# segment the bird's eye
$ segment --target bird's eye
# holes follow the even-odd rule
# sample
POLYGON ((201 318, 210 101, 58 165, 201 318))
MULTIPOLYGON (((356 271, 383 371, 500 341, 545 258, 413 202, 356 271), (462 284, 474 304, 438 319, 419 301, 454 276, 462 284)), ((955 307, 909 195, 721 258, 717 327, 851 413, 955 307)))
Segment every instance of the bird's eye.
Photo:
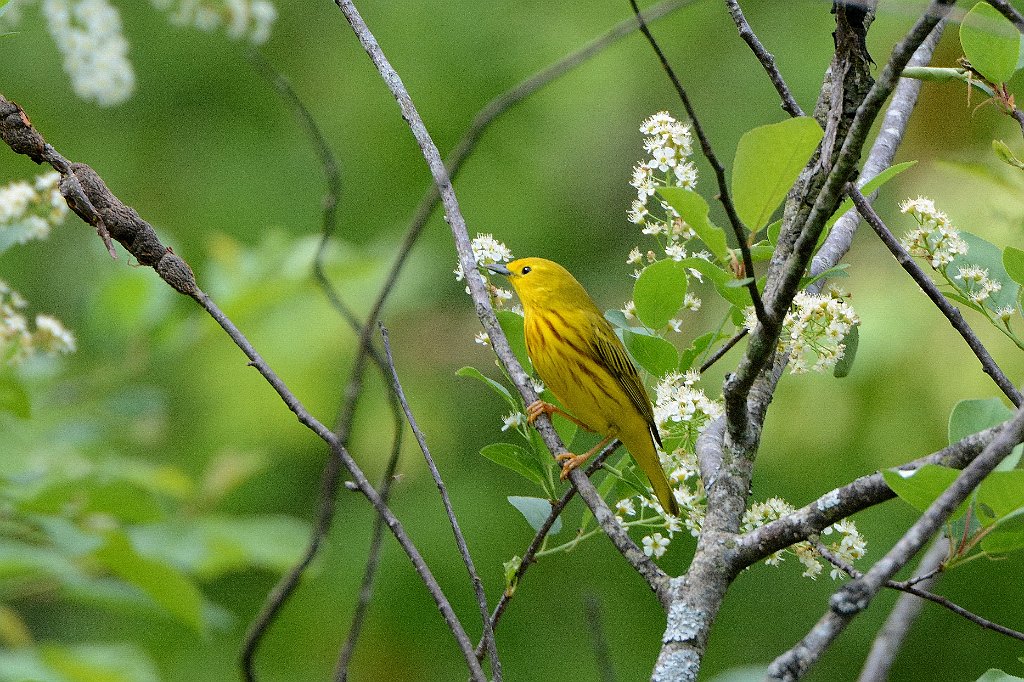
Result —
POLYGON ((521 274, 524 275, 528 274, 533 269, 529 266, 527 266, 522 269, 521 274))

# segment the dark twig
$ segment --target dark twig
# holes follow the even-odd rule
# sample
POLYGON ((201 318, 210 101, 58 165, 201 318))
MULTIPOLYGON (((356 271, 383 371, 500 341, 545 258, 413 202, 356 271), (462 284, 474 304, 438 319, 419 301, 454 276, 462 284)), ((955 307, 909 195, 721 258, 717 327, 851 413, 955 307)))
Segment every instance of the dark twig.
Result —
POLYGON ((726 0, 726 5, 731 16, 738 29, 740 37, 746 42, 766 72, 780 97, 782 108, 793 117, 803 116, 804 113, 792 95, 785 81, 776 65, 774 57, 762 44, 747 21, 737 0, 726 0))
POLYGON ((956 306, 952 305, 942 294, 932 280, 917 264, 879 217, 860 191, 851 184, 847 184, 846 190, 861 215, 872 228, 900 264, 948 320, 953 327, 962 337, 980 362, 984 370, 1013 404, 1019 407, 1022 402, 1021 394, 1005 375, 969 326, 956 306))
POLYGON ((431 454, 424 435, 419 427, 408 403, 394 364, 387 328, 381 322, 380 329, 383 341, 386 361, 391 374, 394 389, 416 440, 419 445, 429 470, 439 491, 440 496, 455 537, 456 544, 467 569, 480 609, 483 626, 483 638, 490 657, 493 678, 499 682, 501 678, 501 668, 489 615, 489 608, 484 590, 450 500, 448 492, 431 454))
MULTIPOLYGON (((331 148, 311 113, 288 82, 257 50, 251 55, 255 64, 295 114, 305 130, 319 158, 327 186, 323 204, 321 239, 313 263, 314 276, 333 308, 358 332, 362 331, 360 322, 348 306, 344 303, 323 269, 326 248, 336 229, 337 211, 341 190, 339 167, 331 148)), ((254 656, 262 638, 297 586, 301 577, 319 551, 332 524, 340 476, 340 463, 337 457, 328 457, 322 474, 317 516, 306 551, 294 567, 283 576, 267 596, 263 607, 248 631, 241 655, 243 674, 249 682, 254 680, 254 656)), ((367 561, 352 624, 336 669, 337 679, 345 679, 347 668, 366 613, 378 564, 384 523, 379 514, 375 519, 367 561)), ((357 403, 362 391, 362 380, 368 353, 386 377, 383 360, 369 341, 368 335, 360 334, 359 350, 344 396, 339 420, 335 431, 341 443, 347 447, 357 403)), ((382 500, 387 503, 401 447, 404 430, 401 409, 393 392, 389 391, 389 401, 395 423, 392 450, 379 490, 382 500)), ((390 289, 384 289, 379 297, 386 297, 390 289)), ((372 328, 375 316, 366 323, 372 328)))
POLYGON ((724 207, 741 252, 745 272, 744 276, 750 279, 747 285, 758 319, 763 321, 765 312, 760 293, 757 288, 755 271, 747 240, 747 229, 738 215, 730 195, 724 167, 718 159, 703 128, 687 93, 643 18, 636 0, 629 0, 640 29, 650 44, 677 93, 685 109, 700 143, 704 155, 715 173, 719 190, 718 197, 724 207))
MULTIPOLYGON (((502 594, 490 618, 491 627, 496 628, 514 593, 517 585, 529 567, 534 563, 536 554, 541 548, 548 533, 567 505, 578 491, 575 485, 571 485, 559 500, 552 503, 550 513, 537 531, 532 541, 525 551, 515 572, 510 581, 510 585, 502 594)), ((604 448, 594 459, 587 468, 586 477, 588 478, 603 465, 605 461, 621 444, 617 439, 604 448)), ((484 643, 481 639, 476 648, 476 653, 478 658, 482 657, 484 643)))
POLYGON ((933 502, 887 554, 875 564, 861 577, 845 585, 831 597, 829 610, 797 645, 778 657, 769 667, 770 679, 793 680, 803 677, 857 614, 864 610, 884 584, 906 565, 986 476, 999 464, 1024 437, 1024 409, 1018 409, 1014 416, 985 448, 979 456, 966 466, 954 482, 933 502))
MULTIPOLYGON (((905 593, 899 599, 876 636, 861 671, 858 682, 872 682, 889 679, 889 671, 913 624, 924 605, 924 601, 905 593)), ((916 583, 921 589, 930 591, 942 564, 948 553, 948 541, 940 535, 924 555, 917 569, 918 574, 916 583)))
MULTIPOLYGON (((334 679, 338 682, 347 680, 348 669, 372 598, 374 584, 379 564, 384 534, 385 520, 379 513, 375 518, 366 564, 348 634, 344 643, 335 668, 334 679)), ((391 453, 379 488, 381 499, 386 502, 390 496, 390 492, 402 447, 403 441, 404 426, 402 414, 400 410, 396 414, 397 419, 391 453)))
MULTIPOLYGON (((527 405, 538 399, 528 377, 518 362, 496 318, 474 257, 465 221, 441 157, 398 74, 391 65, 351 0, 334 0, 340 9, 398 104, 422 153, 437 186, 454 239, 457 253, 479 318, 490 338, 492 346, 527 405)), ((664 573, 636 544, 625 530, 618 525, 612 512, 582 471, 576 469, 569 476, 593 512, 596 520, 622 555, 658 595, 663 600, 667 578, 664 573)), ((545 415, 535 422, 539 432, 553 456, 566 450, 545 415)))
MULTIPOLYGON (((936 594, 922 588, 891 580, 884 580, 883 585, 888 588, 903 592, 937 604, 984 628, 989 629, 1017 640, 1024 641, 1024 634, 988 620, 958 605, 947 598, 936 594)), ((823 557, 840 570, 855 579, 863 578, 863 573, 840 559, 821 543, 817 542, 813 545, 823 557)))
POLYGON ((585 617, 592 639, 594 649, 598 679, 602 682, 615 682, 616 677, 602 618, 601 605, 600 600, 594 594, 589 594, 584 597, 584 607, 585 617))
POLYGON ((749 330, 747 328, 743 328, 732 337, 724 344, 715 351, 700 367, 699 372, 704 373, 719 360, 743 338, 746 336, 749 330))

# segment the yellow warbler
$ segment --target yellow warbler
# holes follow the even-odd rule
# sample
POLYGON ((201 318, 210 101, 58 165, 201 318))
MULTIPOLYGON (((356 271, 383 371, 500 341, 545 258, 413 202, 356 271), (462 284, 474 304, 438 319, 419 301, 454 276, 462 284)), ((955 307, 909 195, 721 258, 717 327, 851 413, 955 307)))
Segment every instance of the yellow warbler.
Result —
POLYGON ((564 460, 562 478, 613 439, 618 438, 650 480, 657 498, 666 512, 678 517, 679 509, 655 449, 655 441, 661 444, 649 397, 628 354, 612 328, 581 284, 561 265, 542 258, 522 258, 503 265, 487 265, 489 270, 508 277, 523 305, 525 317, 525 339, 528 353, 539 376, 572 415, 539 400, 527 408, 530 424, 542 413, 560 412, 580 425, 605 437, 598 445, 582 455, 562 454, 559 459, 564 460))

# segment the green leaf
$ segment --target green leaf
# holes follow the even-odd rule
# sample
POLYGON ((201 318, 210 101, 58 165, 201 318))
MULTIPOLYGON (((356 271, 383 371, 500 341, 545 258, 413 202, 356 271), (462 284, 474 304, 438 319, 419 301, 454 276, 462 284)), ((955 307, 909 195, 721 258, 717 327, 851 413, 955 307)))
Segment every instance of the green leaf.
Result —
POLYGON ((685 372, 690 369, 694 361, 706 352, 709 347, 719 339, 724 337, 714 332, 709 332, 695 339, 689 348, 681 353, 678 368, 678 372, 685 372))
POLYGON ((2 372, 0 376, 0 412, 5 412, 23 419, 28 419, 31 415, 30 397, 19 379, 9 372, 2 372))
POLYGON ((292 567, 305 550, 309 531, 309 523, 284 515, 235 516, 223 515, 206 515, 187 521, 176 519, 132 528, 130 535, 133 545, 140 553, 195 574, 204 579, 212 579, 229 572, 250 570, 255 568, 282 573, 292 567))
MULTIPOLYGON (((946 490, 959 475, 960 471, 932 464, 927 464, 914 471, 898 470, 888 470, 883 472, 883 477, 888 486, 903 500, 919 511, 925 511, 934 500, 946 490)), ((950 518, 955 518, 961 515, 969 502, 965 501, 957 511, 950 518)))
POLYGON ((691 226, 697 235, 714 255, 721 261, 728 261, 729 257, 727 240, 724 230, 710 222, 708 205, 701 195, 688 189, 676 187, 665 187, 658 190, 659 194, 678 212, 685 222, 691 226))
POLYGON ((737 147, 732 176, 732 194, 736 209, 741 219, 751 231, 755 232, 765 226, 814 152, 824 133, 815 120, 809 117, 797 117, 751 130, 743 135, 737 147))
POLYGON ((833 375, 837 378, 843 378, 849 375, 856 356, 857 349, 859 344, 859 325, 852 326, 842 342, 845 346, 843 357, 835 365, 833 375))
MULTIPOLYGON (((535 531, 539 531, 551 513, 551 501, 542 498, 519 496, 508 496, 508 501, 520 512, 535 531)), ((561 530, 562 524, 561 517, 558 517, 552 525, 548 535, 555 535, 561 530)))
POLYGON ((993 310, 1003 307, 1015 307, 1020 286, 1011 279, 1003 265, 1003 251, 991 243, 980 237, 969 232, 961 231, 960 235, 968 245, 968 250, 966 254, 957 255, 948 267, 952 277, 957 274, 959 268, 974 265, 988 270, 988 278, 999 283, 1003 286, 999 291, 991 293, 988 299, 984 300, 984 305, 993 310))
POLYGON ((756 262, 769 260, 774 252, 775 245, 766 239, 750 246, 751 259, 756 262))
POLYGON ((460 368, 455 374, 459 376, 475 378, 491 388, 491 389, 505 400, 513 410, 520 410, 519 402, 513 398, 510 392, 505 386, 494 380, 487 377, 474 367, 468 366, 460 368))
POLYGON ((53 669, 62 674, 64 678, 76 682, 158 682, 160 678, 158 671, 154 663, 143 649, 133 644, 79 644, 71 646, 47 644, 40 647, 41 658, 53 669))
POLYGON ((679 261, 667 259, 655 263, 645 268, 635 283, 633 296, 637 317, 650 328, 655 330, 663 328, 678 311, 685 297, 687 286, 687 272, 679 261))
POLYGON ((481 455, 495 463, 505 467, 539 485, 543 486, 545 481, 545 472, 534 454, 526 449, 510 443, 495 443, 483 447, 480 451, 481 455))
POLYGON ((1024 250, 1009 246, 1004 249, 1002 257, 1003 265, 1009 277, 1018 284, 1024 284, 1024 250))
POLYGON ((625 346, 635 361, 644 369, 655 377, 660 377, 676 368, 678 363, 678 353, 674 345, 666 340, 656 336, 634 333, 627 330, 622 330, 622 338, 625 346))
POLYGON ((748 288, 734 286, 730 283, 737 281, 733 275, 717 265, 703 259, 691 257, 678 262, 687 268, 692 268, 711 280, 717 292, 730 303, 741 309, 752 304, 748 288))
POLYGON ((1008 81, 1015 72, 1020 51, 1020 34, 1011 22, 992 6, 984 2, 978 2, 967 14, 961 22, 959 34, 964 53, 973 68, 994 83, 999 84, 1008 81))
POLYGON ((1024 506, 1024 470, 1000 471, 996 470, 986 477, 978 488, 977 501, 978 505, 984 505, 990 510, 997 521, 1020 511, 1024 506))
POLYGON ((1024 508, 1020 508, 1001 518, 995 523, 993 528, 983 539, 981 544, 982 550, 990 554, 1003 554, 1024 549, 1024 508))
POLYGON ((993 151, 1001 161, 1019 169, 1024 169, 1024 163, 1015 156, 1006 143, 1001 140, 993 140, 992 145, 993 151))
POLYGON ((126 534, 121 531, 112 531, 107 536, 105 544, 93 553, 94 557, 115 575, 139 588, 171 614, 199 632, 203 630, 201 593, 195 583, 178 570, 163 562, 144 557, 134 549, 126 534))
POLYGON ((990 669, 979 678, 976 682, 1024 682, 1024 678, 1022 678, 1010 675, 999 669, 990 669))
POLYGON ((513 352, 523 368, 528 374, 533 372, 532 362, 528 354, 525 341, 524 320, 523 316, 515 312, 502 310, 496 312, 496 316, 513 352))
POLYGON ((516 574, 521 566, 522 560, 520 556, 516 555, 507 561, 503 562, 503 568, 506 586, 506 593, 510 595, 515 591, 517 584, 516 574))
POLYGON ((765 231, 766 238, 773 247, 777 245, 779 236, 781 231, 782 220, 781 218, 768 225, 765 231))

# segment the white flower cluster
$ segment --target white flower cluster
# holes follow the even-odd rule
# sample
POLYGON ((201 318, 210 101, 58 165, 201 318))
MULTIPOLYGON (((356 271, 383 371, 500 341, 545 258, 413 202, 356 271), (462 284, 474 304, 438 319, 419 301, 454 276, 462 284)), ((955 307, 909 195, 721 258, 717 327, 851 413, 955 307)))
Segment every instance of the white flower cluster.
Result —
MULTIPOLYGON (((479 234, 471 241, 471 245, 476 263, 480 266, 511 261, 514 257, 510 249, 503 243, 495 239, 492 234, 479 234)), ((507 289, 491 284, 485 275, 484 279, 493 303, 498 308, 504 307, 512 298, 512 292, 507 289)), ((458 282, 463 281, 466 277, 460 262, 453 271, 458 282)), ((482 345, 489 345, 489 338, 486 338, 486 334, 477 334, 476 341, 482 345)), ((470 293, 468 285, 465 293, 470 293)))
POLYGON ((722 403, 708 398, 703 390, 694 386, 700 378, 699 372, 692 369, 683 374, 672 372, 661 378, 655 387, 654 417, 663 439, 670 439, 682 438, 680 447, 688 451, 692 451, 698 435, 707 423, 722 415, 725 411, 722 403))
POLYGON ((68 205, 58 189, 60 175, 56 171, 39 175, 32 184, 22 181, 16 181, 0 188, 0 251, 13 244, 21 244, 34 239, 44 239, 49 235, 50 229, 62 223, 68 212, 68 205))
POLYGON ((42 11, 47 23, 48 30, 62 55, 64 68, 70 77, 75 93, 84 100, 96 102, 99 106, 114 106, 127 100, 134 90, 135 74, 127 56, 128 44, 123 34, 118 10, 106 0, 43 0, 42 11))
POLYGON ((990 280, 988 269, 972 266, 958 268, 959 272, 954 278, 962 281, 964 285, 961 289, 970 301, 980 305, 993 293, 1000 291, 1002 287, 1001 282, 990 280))
MULTIPOLYGON (((849 519, 844 519, 822 531, 821 536, 827 536, 835 532, 841 535, 837 540, 826 546, 837 559, 849 566, 866 554, 866 540, 859 533, 854 522, 849 519)), ((770 498, 764 502, 754 503, 744 514, 740 530, 746 533, 784 516, 794 511, 794 507, 779 498, 770 498)), ((786 553, 794 554, 804 567, 803 576, 815 579, 821 574, 823 568, 821 555, 810 542, 804 541, 769 556, 765 561, 766 565, 777 566, 784 560, 786 553)), ((829 575, 834 580, 845 574, 840 569, 833 567, 829 575)))
MULTIPOLYGON (((792 375, 810 371, 827 372, 844 356, 845 346, 842 342, 853 326, 860 324, 859 317, 840 291, 831 287, 827 294, 813 294, 803 291, 797 293, 783 323, 783 333, 779 338, 778 352, 789 352, 791 356, 790 366, 792 375)), ((752 331, 758 323, 753 307, 746 309, 745 327, 752 331)))
POLYGON ((29 324, 23 312, 27 305, 26 300, 5 282, 0 279, 0 360, 4 364, 13 365, 18 364, 38 354, 66 354, 74 351, 76 347, 74 336, 53 316, 36 315, 34 329, 29 329, 29 324))
POLYGON ((266 0, 151 0, 152 5, 159 10, 170 12, 169 20, 175 25, 190 26, 205 32, 211 32, 225 27, 227 35, 234 40, 247 39, 251 44, 261 45, 269 39, 272 26, 277 17, 276 7, 266 0))
POLYGON ((946 214, 936 209, 933 201, 920 196, 913 200, 909 199, 900 204, 901 213, 912 215, 918 223, 919 227, 907 233, 901 242, 911 255, 922 257, 927 260, 933 269, 942 270, 951 263, 956 256, 966 254, 968 249, 966 242, 962 239, 946 214))
MULTIPOLYGON (((668 257, 678 260, 686 257, 685 242, 695 236, 694 232, 668 203, 660 199, 651 200, 659 187, 681 187, 692 190, 696 187, 697 177, 696 166, 688 160, 692 153, 692 135, 689 125, 681 123, 672 117, 668 112, 662 111, 645 120, 639 130, 645 135, 644 146, 648 156, 634 168, 630 184, 637 190, 637 199, 633 201, 627 216, 630 222, 641 227, 641 233, 659 238, 668 257)), ((641 258, 639 249, 634 249, 628 261, 631 265, 640 262, 641 258)), ((654 252, 648 252, 649 263, 654 261, 654 252)))
POLYGON ((685 530, 695 538, 700 532, 706 511, 706 496, 693 447, 700 430, 710 421, 721 415, 724 409, 720 403, 708 399, 701 389, 694 387, 700 376, 695 370, 684 374, 672 373, 664 377, 657 386, 657 399, 654 407, 655 417, 663 441, 676 447, 670 454, 660 453, 661 464, 667 473, 672 491, 680 509, 680 517, 668 515, 653 494, 637 495, 621 499, 615 505, 616 515, 620 523, 628 527, 636 525, 667 531, 667 537, 658 532, 644 536, 642 542, 645 553, 656 558, 663 555, 677 532, 685 530))

